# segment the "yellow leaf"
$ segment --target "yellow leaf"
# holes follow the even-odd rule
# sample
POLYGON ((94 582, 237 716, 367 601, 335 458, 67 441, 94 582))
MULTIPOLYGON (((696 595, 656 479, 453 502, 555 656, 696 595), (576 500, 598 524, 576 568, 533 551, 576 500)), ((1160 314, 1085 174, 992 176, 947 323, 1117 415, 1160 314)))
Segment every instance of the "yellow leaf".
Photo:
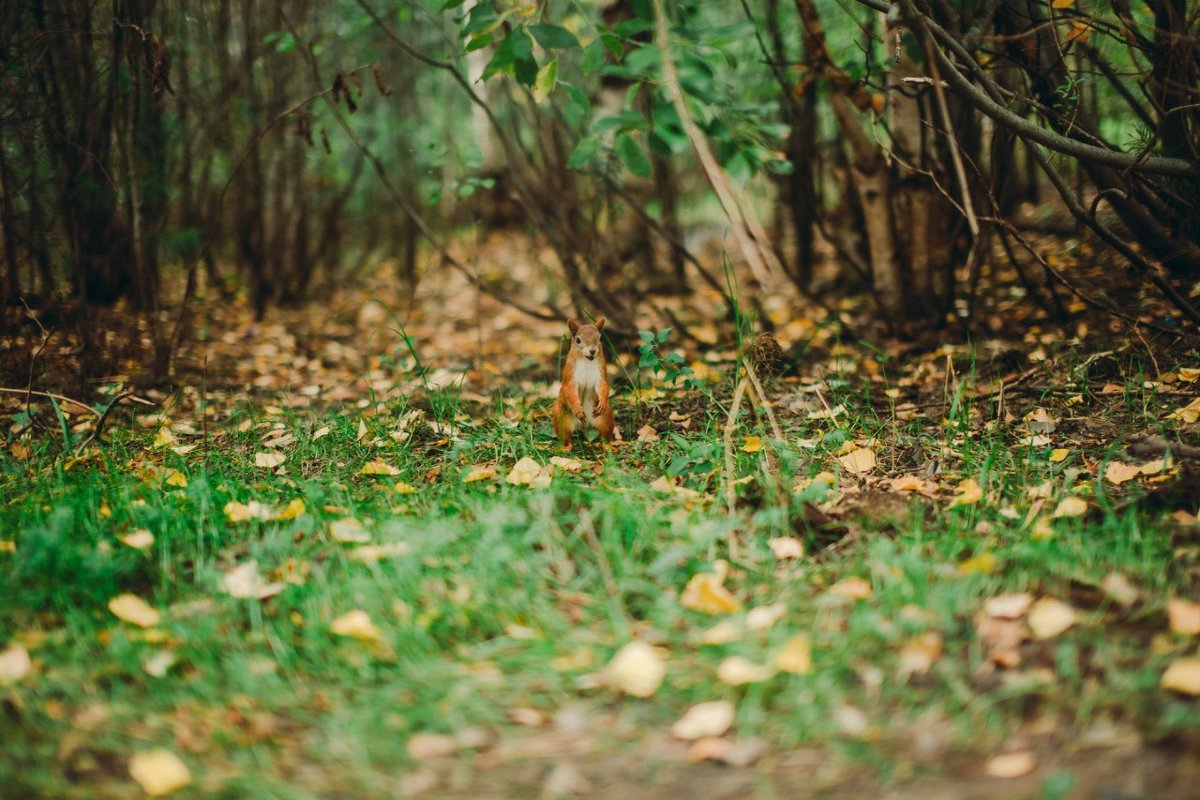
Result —
POLYGON ((1049 458, 1050 463, 1059 463, 1065 460, 1069 456, 1070 450, 1063 448, 1056 448, 1051 451, 1049 458))
POLYGON ((1071 606, 1059 600, 1052 598, 1043 598, 1034 603, 1029 612, 1027 623, 1033 636, 1038 639, 1048 639, 1053 638, 1064 632, 1076 623, 1076 612, 1071 606))
POLYGON ((282 582, 266 583, 258 571, 258 565, 254 559, 236 567, 224 576, 222 583, 224 590, 233 597, 239 599, 266 599, 280 593, 288 585, 282 582))
POLYGON ((959 568, 960 573, 964 575, 977 574, 991 574, 995 572, 999 565, 999 559, 992 553, 988 551, 984 551, 960 563, 959 568))
POLYGON ((723 683, 734 686, 762 682, 771 678, 776 672, 775 667, 762 665, 740 656, 732 656, 725 659, 718 667, 717 674, 718 679, 723 683))
POLYGON ((873 450, 869 448, 859 448, 839 458, 838 460, 846 471, 855 474, 860 474, 868 472, 876 466, 876 456, 873 450))
POLYGON ((394 491, 399 494, 416 494, 418 490, 406 482, 400 481, 394 485, 394 491))
POLYGON ((396 476, 400 474, 400 470, 397 468, 388 464, 381 459, 377 459, 363 466, 361 470, 361 474, 368 475, 375 475, 396 476))
MULTIPOLYGON (((985 765, 985 771, 987 775, 997 778, 1018 778, 1029 774, 1037 768, 1037 760, 1033 753, 1025 750, 999 754, 988 759, 985 765)), ((1059 3, 1062 0, 1054 0, 1059 3)))
POLYGON ((769 605, 756 607, 747 613, 745 623, 748 630, 759 631, 768 629, 785 616, 787 609, 782 602, 769 605))
POLYGON ((259 452, 255 454, 255 467, 273 469, 283 464, 286 460, 286 456, 282 453, 266 452, 259 452))
POLYGON ((762 450, 762 442, 760 436, 746 436, 742 451, 749 453, 756 453, 762 450))
POLYGON ((241 522, 252 519, 267 520, 272 517, 272 510, 267 506, 256 501, 251 501, 246 504, 234 501, 228 501, 223 510, 229 522, 241 522))
POLYGON ((184 488, 188 486, 188 481, 185 475, 178 470, 170 470, 165 481, 166 484, 180 488, 184 488))
POLYGON ((804 544, 799 538, 793 537, 777 537, 768 540, 768 544, 774 555, 777 560, 790 560, 803 558, 804 552, 804 544))
POLYGON ((511 485, 524 485, 542 489, 549 484, 551 475, 548 470, 544 472, 540 464, 530 457, 524 457, 516 463, 506 478, 506 482, 511 485))
POLYGON ((956 496, 950 507, 959 507, 978 503, 983 497, 983 491, 977 480, 973 479, 967 479, 959 483, 956 492, 956 496))
POLYGON ((984 609, 985 614, 993 618, 1012 620, 1019 619, 1025 615, 1032 604, 1033 598, 1029 593, 1014 593, 1010 594, 999 595, 989 599, 985 604, 984 609))
POLYGON ((577 473, 583 469, 583 464, 577 460, 558 456, 552 456, 549 462, 556 467, 566 472, 577 473))
POLYGON ((154 544, 155 538, 149 530, 139 529, 119 537, 120 541, 128 546, 138 550, 145 550, 149 548, 154 544))
POLYGON ((1053 518, 1076 517, 1086 514, 1088 508, 1087 503, 1083 498, 1076 496, 1068 496, 1059 502, 1052 515, 1053 518))
POLYGON ((470 468, 463 478, 463 483, 471 483, 489 479, 495 476, 497 468, 493 465, 478 465, 470 468))
POLYGON ((1108 464, 1105 470, 1105 479, 1109 482, 1115 485, 1119 485, 1136 477, 1140 474, 1141 470, 1139 466, 1117 461, 1113 461, 1108 464))
POLYGON ((1200 657, 1182 657, 1172 662, 1161 678, 1160 685, 1165 689, 1192 696, 1200 695, 1200 657))
POLYGON ((190 784, 191 778, 187 766, 171 751, 164 749, 156 749, 135 754, 130 761, 129 768, 130 775, 139 785, 147 795, 154 797, 166 796, 190 784))
POLYGON ((178 441, 177 437, 165 425, 158 430, 151 446, 157 448, 174 446, 178 441))
POLYGON ((382 636, 381 632, 374 624, 367 612, 356 609, 345 614, 331 621, 331 630, 335 635, 372 642, 379 641, 382 636))
POLYGON ((1187 424, 1194 424, 1200 417, 1200 398, 1196 398, 1186 405, 1177 409, 1167 416, 1168 419, 1178 419, 1187 424))
POLYGON ((789 638, 775 654, 773 661, 776 668, 780 671, 795 674, 808 674, 812 668, 811 643, 806 636, 797 635, 789 638))
POLYGON ((158 624, 160 620, 159 612, 150 606, 142 599, 132 594, 122 594, 111 599, 108 604, 109 610, 120 619, 140 627, 151 627, 158 624))
POLYGON ((634 640, 623 647, 613 658, 604 670, 603 677, 605 684, 632 696, 646 698, 653 696, 663 681, 667 670, 666 663, 656 649, 647 643, 639 640, 634 640))
POLYGON ((723 576, 713 573, 696 573, 689 581, 680 598, 680 603, 686 608, 713 615, 735 612, 741 608, 740 602, 722 585, 723 576))
POLYGON ((732 725, 735 715, 735 707, 730 701, 720 700, 695 704, 677 721, 671 726, 671 732, 674 737, 688 741, 709 737, 718 737, 724 735, 732 725))
POLYGON ((98 515, 102 518, 107 518, 111 517, 112 512, 110 507, 106 502, 102 501, 99 506, 98 511, 98 515))
POLYGON ((274 515, 274 518, 278 520, 292 520, 297 518, 306 512, 306 507, 302 498, 295 498, 289 502, 285 508, 274 515))
POLYGON ((1193 383, 1200 379, 1200 369, 1194 368, 1180 368, 1177 373, 1180 381, 1187 383, 1193 383))
POLYGON ((1052 0, 1052 7, 1058 10, 1065 9, 1070 7, 1074 4, 1074 0, 1052 0))

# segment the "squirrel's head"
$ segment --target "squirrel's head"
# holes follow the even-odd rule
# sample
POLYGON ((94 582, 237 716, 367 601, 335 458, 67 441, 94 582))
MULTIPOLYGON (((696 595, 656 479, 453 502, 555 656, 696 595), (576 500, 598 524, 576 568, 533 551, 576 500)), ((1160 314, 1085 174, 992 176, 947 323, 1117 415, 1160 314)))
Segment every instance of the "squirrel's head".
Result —
POLYGON ((572 318, 568 323, 572 338, 571 348, 582 357, 593 361, 601 352, 601 332, 606 320, 601 316, 592 324, 581 324, 572 318))

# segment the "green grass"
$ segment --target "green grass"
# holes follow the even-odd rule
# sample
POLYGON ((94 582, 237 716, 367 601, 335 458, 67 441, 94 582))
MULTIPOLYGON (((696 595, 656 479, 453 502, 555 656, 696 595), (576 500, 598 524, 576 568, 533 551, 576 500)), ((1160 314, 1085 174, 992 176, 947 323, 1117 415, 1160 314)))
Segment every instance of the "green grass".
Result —
MULTIPOLYGON (((481 726, 510 736, 512 709, 556 710, 574 704, 624 720, 610 738, 630 741, 665 728, 694 702, 725 698, 737 703, 736 732, 786 747, 801 744, 840 748, 885 779, 907 770, 912 726, 930 715, 946 723, 952 749, 987 755, 1029 721, 1049 716, 1077 735, 1101 719, 1132 725, 1153 741, 1200 727, 1200 709, 1157 688, 1164 667, 1191 645, 1166 633, 1161 608, 1170 594, 1187 591, 1168 521, 1094 487, 1076 452, 1060 464, 961 413, 943 425, 893 421, 878 398, 848 389, 828 401, 849 409, 839 426, 784 415, 788 442, 770 442, 777 466, 740 449, 742 433, 765 435, 747 415, 738 440, 739 509, 733 518, 725 514, 720 471, 727 385, 641 404, 638 419, 668 428, 667 413, 677 406, 695 407, 691 428, 607 453, 592 444, 576 445, 583 473, 557 472, 547 490, 507 485, 503 476, 524 455, 545 463, 558 452, 543 419, 501 423, 526 411, 519 401, 474 408, 453 390, 424 401, 441 422, 456 426, 458 440, 416 422, 403 442, 388 436, 410 409, 401 403, 362 417, 357 409, 270 412, 252 403, 211 414, 208 437, 180 436, 197 448, 184 456, 153 445, 154 429, 121 428, 80 461, 61 458, 61 438, 44 437, 28 459, 0 459, 0 537, 15 549, 0 553, 0 647, 19 640, 34 657, 33 673, 0 693, 4 729, 0 782, 18 797, 125 797, 132 791, 125 764, 132 753, 158 745, 178 752, 191 767, 194 784, 180 796, 318 798, 333 787, 352 796, 390 796, 393 777, 418 766, 406 750, 411 734, 481 726), (872 499, 820 483, 793 495, 794 481, 833 468, 843 440, 875 437, 881 471, 914 472, 904 455, 913 445, 939 457, 945 472, 983 484, 985 500, 960 508, 914 498, 880 517, 872 499), (1026 645, 1023 665, 1002 675, 990 669, 972 620, 986 598, 1012 590, 1067 599, 1081 612, 1078 625, 1055 639, 1026 645), (723 645, 701 645, 701 634, 721 619, 683 608, 677 597, 690 578, 724 557, 730 535, 741 543, 727 585, 747 608, 782 602, 787 613, 771 627, 723 645), (669 651, 667 680, 651 700, 624 699, 587 679, 634 635, 669 651), (783 643, 799 633, 812 641, 813 670, 735 688, 716 680, 717 665, 732 654, 765 664, 783 643), (1076 491, 1094 500, 1091 514, 1032 533, 1029 487, 1052 481, 1054 498, 1076 491), (222 590, 222 575, 251 558, 266 576, 283 570, 298 581, 265 602, 234 599, 222 590), (344 516, 361 520, 374 543, 405 542, 409 552, 368 565, 349 557, 355 546, 331 541, 329 523, 344 516), (898 679, 899 651, 926 630, 940 633, 945 653, 927 674, 898 679), (847 538, 829 551, 830 532, 807 529, 805 503, 840 497, 850 506, 847 538), (306 512, 292 520, 229 522, 225 504, 255 500, 280 509, 299 497, 306 512), (107 601, 129 591, 163 612, 159 626, 143 630, 113 617, 107 601), (281 475, 253 466, 263 433, 280 426, 295 437, 281 475), (331 621, 354 608, 367 612, 382 634, 375 644, 331 634, 331 621), (1129 612, 1105 598, 1098 585, 1114 571, 1134 582, 1143 599, 1129 612), (766 540, 783 533, 807 539, 808 554, 797 563, 777 563, 766 540), (825 589, 849 575, 867 578, 874 592, 862 601, 836 601, 825 589), (648 485, 668 470, 702 494, 701 500, 663 493, 648 485), (122 544, 117 536, 144 527, 156 537, 145 554, 122 544), (165 677, 151 677, 143 665, 165 649, 176 657, 165 677), (496 479, 464 484, 467 466, 496 461, 496 479), (838 725, 846 705, 866 712, 865 732, 838 725), (396 477, 361 474, 378 457, 401 470, 396 477), (170 469, 187 476, 183 488, 163 483, 170 469), (798 438, 822 438, 816 451, 796 446, 798 438), (397 480, 419 489, 398 494, 397 480)), ((634 403, 624 398, 617 405, 628 438, 634 403)), ((194 422, 198 412, 178 411, 174 422, 194 422)))

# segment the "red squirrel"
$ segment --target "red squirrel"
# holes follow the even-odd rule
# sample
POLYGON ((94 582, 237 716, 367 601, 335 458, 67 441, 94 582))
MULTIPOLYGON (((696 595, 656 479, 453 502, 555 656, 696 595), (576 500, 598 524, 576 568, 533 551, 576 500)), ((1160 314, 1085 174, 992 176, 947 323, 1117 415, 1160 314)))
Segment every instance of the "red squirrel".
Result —
POLYGON ((609 403, 609 385, 606 360, 600 338, 605 320, 602 316, 593 324, 581 324, 572 318, 568 323, 572 338, 571 347, 563 367, 560 392, 552 410, 554 426, 564 452, 571 449, 573 433, 578 429, 595 428, 605 443, 613 442, 615 426, 613 413, 609 403))

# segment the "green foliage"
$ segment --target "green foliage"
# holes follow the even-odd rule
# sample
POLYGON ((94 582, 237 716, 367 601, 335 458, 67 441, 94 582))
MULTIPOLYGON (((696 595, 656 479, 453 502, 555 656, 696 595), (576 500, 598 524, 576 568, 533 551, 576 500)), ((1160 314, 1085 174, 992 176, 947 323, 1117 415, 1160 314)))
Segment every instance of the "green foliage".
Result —
POLYGON ((661 373, 668 384, 674 384, 680 377, 692 374, 691 368, 687 366, 684 357, 677 352, 664 353, 660 350, 670 337, 671 329, 667 328, 657 332, 647 331, 639 331, 639 370, 648 369, 654 374, 661 373))

